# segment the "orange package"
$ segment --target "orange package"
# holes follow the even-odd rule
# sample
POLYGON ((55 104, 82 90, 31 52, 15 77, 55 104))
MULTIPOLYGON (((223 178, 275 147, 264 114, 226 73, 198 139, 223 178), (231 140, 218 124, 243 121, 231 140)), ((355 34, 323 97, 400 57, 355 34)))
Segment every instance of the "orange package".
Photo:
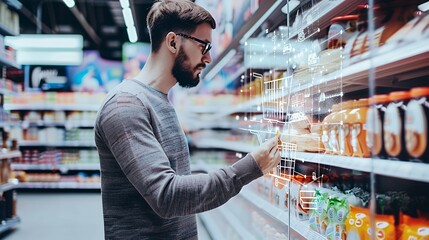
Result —
POLYGON ((353 206, 350 206, 350 211, 348 216, 346 220, 346 226, 347 240, 360 240, 369 239, 371 238, 367 238, 368 234, 367 235, 367 230, 370 226, 370 213, 369 209, 362 208, 353 206))
MULTIPOLYGON (((358 207, 350 206, 350 212, 346 221, 347 240, 372 240, 372 234, 370 218, 370 210, 368 209, 358 207)), ((376 228, 375 239, 380 240, 385 240, 396 239, 396 235, 394 223, 394 215, 376 215, 376 228)))
POLYGON ((411 218, 411 217, 404 215, 403 220, 404 224, 401 224, 402 235, 400 239, 403 240, 429 240, 429 220, 411 218))

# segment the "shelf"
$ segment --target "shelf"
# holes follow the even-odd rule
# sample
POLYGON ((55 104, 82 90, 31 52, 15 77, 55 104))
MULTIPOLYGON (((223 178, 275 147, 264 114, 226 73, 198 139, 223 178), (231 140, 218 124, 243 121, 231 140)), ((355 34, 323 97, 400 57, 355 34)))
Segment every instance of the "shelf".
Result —
POLYGON ((0 94, 3 95, 11 95, 9 96, 14 95, 18 95, 18 94, 17 92, 6 89, 0 88, 0 94))
MULTIPOLYGON (((403 80, 412 77, 416 77, 419 70, 429 67, 429 39, 399 47, 386 45, 378 49, 373 60, 377 78, 377 84, 383 81, 388 82, 384 84, 389 84, 393 87, 391 82, 394 77, 403 80), (414 74, 402 74, 405 72, 414 72, 414 74)), ((317 84, 311 83, 295 86, 289 94, 294 94, 306 90, 313 89, 313 92, 318 92, 317 88, 322 87, 328 89, 338 86, 338 80, 342 78, 343 93, 346 93, 368 88, 368 77, 371 64, 371 60, 364 60, 348 66, 338 71, 321 77, 317 84)), ((263 105, 263 96, 258 96, 244 103, 226 108, 218 108, 218 111, 210 116, 211 120, 228 116, 234 113, 252 111, 251 109, 263 105)), ((276 96, 279 98, 287 96, 287 94, 276 96)), ((215 110, 208 108, 207 112, 215 110)), ((419 74, 426 74, 424 72, 419 74)))
POLYGON ((4 109, 7 110, 19 110, 46 111, 98 111, 100 106, 100 105, 77 104, 58 104, 52 103, 50 104, 4 104, 4 109))
POLYGON ((0 35, 7 36, 17 36, 17 34, 13 32, 10 28, 0 23, 0 35))
POLYGON ((256 11, 246 22, 243 27, 242 27, 228 46, 214 61, 214 62, 207 66, 204 72, 203 70, 202 77, 203 79, 206 78, 207 74, 215 69, 220 68, 224 67, 221 65, 225 64, 224 58, 232 52, 239 48, 241 43, 239 42, 244 38, 249 37, 249 33, 251 36, 265 21, 269 17, 270 13, 278 11, 286 4, 279 0, 266 0, 261 3, 259 7, 256 11))
POLYGON ((292 228, 296 232, 302 236, 306 239, 319 240, 326 240, 326 238, 320 234, 316 232, 311 229, 308 222, 297 219, 294 216, 290 215, 290 224, 289 223, 289 213, 286 211, 280 210, 276 207, 272 205, 267 201, 262 198, 245 187, 244 187, 238 195, 241 196, 250 202, 256 207, 261 210, 265 212, 273 218, 292 228))
MULTIPOLYGON (((210 215, 210 211, 209 212, 205 212, 197 214, 197 215, 201 220, 203 222, 204 226, 207 230, 211 238, 216 240, 219 239, 225 239, 225 236, 222 234, 220 233, 224 233, 224 229, 223 229, 219 226, 219 222, 214 219, 210 215)), ((211 210, 212 211, 216 211, 216 208, 215 210, 211 210)))
POLYGON ((4 192, 12 190, 17 188, 17 184, 11 183, 8 183, 0 185, 0 192, 4 192))
MULTIPOLYGON (((298 152, 296 154, 296 160, 303 162, 308 162, 325 165, 366 172, 374 171, 375 174, 392 177, 405 179, 429 183, 429 164, 403 161, 398 161, 379 159, 352 157, 325 154, 298 152)), ((258 146, 250 144, 246 144, 238 142, 230 142, 213 139, 200 139, 193 143, 199 148, 216 148, 230 150, 240 152, 251 152, 258 146)))
POLYGON ((14 163, 13 165, 12 163, 12 169, 15 170, 24 170, 22 171, 31 170, 36 170, 47 171, 58 170, 62 172, 67 172, 73 170, 89 171, 93 171, 100 170, 100 164, 98 163, 91 163, 69 164, 18 164, 14 163))
POLYGON ((369 172, 374 171, 375 174, 423 182, 429 183, 429 164, 424 163, 420 163, 400 161, 396 161, 380 159, 362 158, 341 156, 325 154, 320 154, 297 152, 296 155, 296 159, 305 162, 309 162, 331 166, 360 171, 365 172, 369 172))
POLYGON ((0 54, 0 66, 12 67, 13 68, 20 69, 20 66, 15 62, 5 58, 5 57, 0 54))
POLYGON ((20 147, 44 147, 42 146, 49 147, 95 147, 95 143, 93 142, 72 141, 58 142, 47 142, 29 141, 20 141, 19 144, 20 147))
POLYGON ((8 219, 4 221, 0 224, 0 234, 4 233, 4 232, 13 228, 18 224, 20 223, 20 219, 19 217, 15 217, 11 219, 8 219))
POLYGON ((19 151, 9 151, 11 152, 7 151, 3 152, 0 151, 0 160, 3 159, 8 159, 21 157, 21 152, 19 151))
POLYGON ((226 205, 225 205, 223 206, 222 206, 217 209, 227 220, 229 224, 232 228, 236 230, 236 231, 239 235, 241 239, 252 240, 252 239, 256 239, 255 236, 252 235, 241 222, 232 212, 228 210, 226 205))
POLYGON ((250 152, 254 150, 259 146, 238 142, 234 142, 222 140, 214 139, 203 138, 191 142, 198 148, 213 148, 222 149, 240 152, 250 152))
MULTIPOLYGON (((328 27, 331 23, 331 19, 335 17, 350 13, 357 8, 355 7, 360 4, 366 3, 368 1, 356 0, 338 0, 334 1, 330 0, 324 0, 319 3, 313 6, 311 10, 302 14, 303 18, 308 17, 309 20, 303 19, 305 23, 300 29, 294 32, 290 35, 290 39, 298 37, 300 31, 303 31, 314 24, 317 24, 318 29, 324 29, 328 27)), ((309 33, 307 35, 312 35, 315 33, 309 33)), ((306 36, 303 37, 307 38, 306 36)))
POLYGON ((44 121, 38 122, 28 122, 24 121, 19 124, 20 123, 16 123, 23 127, 57 127, 76 128, 80 128, 78 127, 87 128, 94 127, 95 123, 95 119, 94 121, 84 121, 56 122, 42 122, 44 121))
POLYGON ((101 189, 101 183, 88 183, 68 182, 22 182, 24 183, 19 183, 17 187, 19 189, 101 189))

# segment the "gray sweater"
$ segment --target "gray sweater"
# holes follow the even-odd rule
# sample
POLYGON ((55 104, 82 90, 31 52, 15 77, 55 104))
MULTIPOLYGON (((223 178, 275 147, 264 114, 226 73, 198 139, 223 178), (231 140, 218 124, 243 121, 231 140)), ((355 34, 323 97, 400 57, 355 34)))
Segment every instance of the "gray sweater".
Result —
POLYGON ((101 173, 101 187, 104 221, 105 239, 197 239, 196 219, 194 214, 215 208, 223 204, 238 193, 244 185, 263 175, 260 168, 250 154, 232 165, 206 174, 191 175, 189 150, 185 136, 179 124, 175 110, 169 102, 166 94, 158 91, 141 82, 134 80, 125 80, 109 93, 100 109, 96 120, 95 131, 96 144, 100 159, 101 173))

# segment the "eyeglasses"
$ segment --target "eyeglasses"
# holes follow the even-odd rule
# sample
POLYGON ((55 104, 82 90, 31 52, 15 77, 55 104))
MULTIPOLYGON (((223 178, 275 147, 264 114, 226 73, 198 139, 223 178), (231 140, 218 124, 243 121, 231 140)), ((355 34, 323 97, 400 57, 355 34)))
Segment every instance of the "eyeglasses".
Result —
POLYGON ((192 40, 193 40, 204 45, 204 48, 202 50, 202 54, 205 55, 212 47, 211 43, 188 35, 180 33, 177 33, 179 34, 175 34, 192 40))

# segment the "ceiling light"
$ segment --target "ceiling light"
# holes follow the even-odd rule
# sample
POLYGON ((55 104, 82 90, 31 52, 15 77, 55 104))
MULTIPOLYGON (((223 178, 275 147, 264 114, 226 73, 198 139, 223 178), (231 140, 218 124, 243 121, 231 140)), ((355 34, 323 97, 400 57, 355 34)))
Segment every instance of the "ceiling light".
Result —
POLYGON ((9 36, 5 37, 5 45, 10 46, 17 50, 28 49, 82 49, 83 45, 83 39, 82 35, 72 34, 22 34, 18 36, 9 36))
POLYGON ((130 42, 133 43, 137 42, 138 39, 136 30, 135 26, 132 26, 127 28, 128 37, 130 42))
POLYGON ((128 28, 134 26, 134 22, 131 10, 130 8, 126 8, 122 10, 123 16, 124 16, 125 24, 128 28))
POLYGON ((73 0, 63 0, 64 2, 67 6, 67 7, 72 8, 75 6, 75 1, 73 0))

